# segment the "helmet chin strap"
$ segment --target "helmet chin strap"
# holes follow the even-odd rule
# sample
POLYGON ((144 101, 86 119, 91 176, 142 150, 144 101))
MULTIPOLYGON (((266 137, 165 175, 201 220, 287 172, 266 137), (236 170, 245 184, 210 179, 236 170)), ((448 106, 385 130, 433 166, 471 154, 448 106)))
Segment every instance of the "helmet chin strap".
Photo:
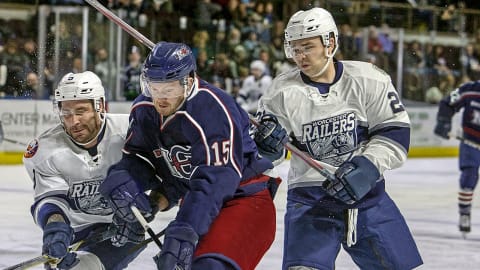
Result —
POLYGON ((328 57, 327 55, 327 61, 321 70, 317 73, 310 77, 315 78, 321 76, 326 70, 329 64, 330 63, 333 56, 328 57))
POLYGON ((328 67, 337 49, 337 47, 335 47, 335 48, 331 54, 328 53, 328 50, 325 51, 325 55, 327 59, 327 61, 321 70, 317 73, 310 77, 315 78, 321 76, 326 70, 328 67))
MULTIPOLYGON (((184 86, 184 98, 183 100, 175 110, 176 111, 182 107, 188 97, 192 93, 195 86, 196 86, 196 81, 194 77, 192 85, 190 88, 190 90, 188 90, 188 83, 185 83, 184 86)), ((188 78, 187 81, 185 82, 188 82, 188 78)))

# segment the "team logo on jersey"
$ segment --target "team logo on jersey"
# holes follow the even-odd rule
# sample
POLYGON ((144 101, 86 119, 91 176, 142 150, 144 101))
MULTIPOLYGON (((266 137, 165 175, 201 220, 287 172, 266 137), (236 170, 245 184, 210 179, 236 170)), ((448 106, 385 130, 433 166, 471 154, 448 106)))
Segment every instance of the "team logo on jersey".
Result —
POLYGON ((69 196, 75 203, 77 209, 85 213, 95 215, 103 215, 101 216, 109 215, 113 213, 112 209, 110 208, 106 199, 99 193, 98 189, 102 181, 103 180, 94 180, 92 181, 80 182, 75 184, 71 187, 69 192, 69 196))
POLYGON ((178 178, 189 179, 192 171, 191 160, 190 146, 186 147, 185 146, 175 145, 169 150, 165 149, 161 149, 163 158, 164 157, 167 164, 170 170, 172 175, 178 178))
POLYGON ((476 110, 473 110, 472 114, 472 118, 471 123, 476 125, 479 126, 480 126, 480 112, 476 110))
POLYGON ((25 152, 24 153, 24 157, 27 158, 32 158, 36 153, 39 147, 38 141, 36 138, 29 143, 25 152))
POLYGON ((355 114, 352 112, 351 112, 323 119, 313 121, 302 126, 303 130, 302 135, 302 143, 306 145, 310 154, 316 159, 334 166, 338 166, 348 159, 352 153, 356 149, 357 141, 356 125, 355 114))

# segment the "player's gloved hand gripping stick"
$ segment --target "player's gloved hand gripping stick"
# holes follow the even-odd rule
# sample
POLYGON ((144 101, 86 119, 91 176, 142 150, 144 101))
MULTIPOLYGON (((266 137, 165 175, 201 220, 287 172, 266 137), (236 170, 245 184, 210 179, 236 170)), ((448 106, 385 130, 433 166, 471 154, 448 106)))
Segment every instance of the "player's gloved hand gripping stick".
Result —
POLYGON ((262 155, 272 160, 280 158, 279 154, 283 154, 282 150, 283 146, 293 154, 299 157, 326 178, 323 187, 329 195, 347 204, 353 204, 365 196, 375 185, 380 175, 378 170, 373 163, 363 156, 358 156, 344 163, 336 170, 334 175, 331 173, 310 156, 297 148, 288 141, 288 137, 286 131, 279 123, 275 116, 270 114, 266 114, 261 118, 259 123, 250 115, 251 122, 258 128, 255 134, 255 141, 262 155))

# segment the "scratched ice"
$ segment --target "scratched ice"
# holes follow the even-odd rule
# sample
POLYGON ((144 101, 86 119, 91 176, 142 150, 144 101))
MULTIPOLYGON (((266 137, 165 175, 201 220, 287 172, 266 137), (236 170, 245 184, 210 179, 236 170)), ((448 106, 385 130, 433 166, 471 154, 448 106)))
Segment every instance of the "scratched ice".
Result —
MULTIPOLYGON (((445 270, 458 269, 480 269, 480 206, 480 200, 477 196, 474 200, 474 204, 472 216, 472 231, 466 240, 462 238, 457 228, 457 197, 459 173, 457 167, 457 158, 439 158, 437 159, 409 159, 403 167, 386 173, 387 185, 387 190, 397 203, 407 220, 416 240, 425 264, 417 269, 445 270)), ((29 210, 32 200, 31 183, 22 165, 0 166, 1 183, 0 188, 0 269, 39 255, 41 247, 41 231, 33 223, 29 210)), ((274 243, 257 268, 257 270, 274 270, 281 269, 281 265, 283 234, 283 217, 285 210, 286 183, 284 182, 279 190, 275 200, 278 212, 277 217, 277 235, 274 243)), ((130 265, 129 269, 136 269, 147 270, 156 268, 151 258, 159 251, 155 244, 150 244, 146 250, 130 265)), ((153 229, 158 232, 174 217, 174 210, 166 213, 159 213, 157 219, 152 225, 153 229)), ((345 252, 341 252, 337 260, 336 269, 341 270, 358 269, 345 252)), ((288 165, 288 160, 278 168, 282 176, 286 176, 288 165)))

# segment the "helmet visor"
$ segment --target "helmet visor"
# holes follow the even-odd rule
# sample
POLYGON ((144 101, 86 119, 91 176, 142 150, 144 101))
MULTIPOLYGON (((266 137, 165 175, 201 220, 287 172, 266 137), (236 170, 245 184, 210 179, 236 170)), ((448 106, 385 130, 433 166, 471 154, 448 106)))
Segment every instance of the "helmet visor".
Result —
POLYGON ((177 79, 176 81, 166 82, 157 82, 147 81, 146 83, 146 87, 151 97, 155 99, 166 99, 177 98, 185 95, 185 90, 179 82, 177 79))

